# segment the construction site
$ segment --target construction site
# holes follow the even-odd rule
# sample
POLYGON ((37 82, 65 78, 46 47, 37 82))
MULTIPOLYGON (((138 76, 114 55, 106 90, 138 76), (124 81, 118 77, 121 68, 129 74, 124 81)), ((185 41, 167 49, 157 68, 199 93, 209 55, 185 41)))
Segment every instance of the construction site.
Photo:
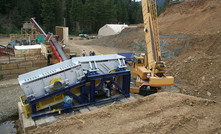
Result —
POLYGON ((130 25, 122 24, 107 24, 100 28, 96 35, 82 34, 78 36, 69 34, 69 27, 59 26, 54 27, 56 33, 45 32, 42 26, 38 24, 38 19, 33 17, 28 22, 24 22, 20 34, 11 34, 7 36, 0 36, 0 134, 7 134, 43 134, 90 133, 94 134, 101 133, 182 133, 221 134, 221 70, 221 23, 221 0, 191 0, 171 1, 164 12, 157 16, 157 9, 156 0, 141 0, 143 23, 130 25))

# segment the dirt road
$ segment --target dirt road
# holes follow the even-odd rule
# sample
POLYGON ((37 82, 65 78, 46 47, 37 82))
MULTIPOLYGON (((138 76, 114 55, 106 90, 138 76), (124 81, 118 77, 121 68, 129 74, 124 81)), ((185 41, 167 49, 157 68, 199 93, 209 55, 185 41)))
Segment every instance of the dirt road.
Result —
MULTIPOLYGON (((16 82, 13 83, 11 79, 9 82, 12 82, 12 83, 8 83, 7 81, 0 81, 0 113, 0 123, 7 120, 12 120, 17 119, 18 114, 17 111, 17 103, 19 100, 19 96, 23 95, 24 94, 22 90, 18 84, 16 84, 16 82)), ((13 79, 13 81, 18 81, 17 80, 17 79, 13 79)))
POLYGON ((72 117, 60 120, 53 124, 49 126, 36 129, 29 133, 53 133, 58 134, 65 133, 89 133, 93 134, 102 133, 132 133, 130 134, 139 133, 205 133, 221 133, 221 104, 213 101, 208 100, 175 93, 165 93, 167 92, 155 94, 129 103, 111 105, 88 113, 82 114, 77 115, 72 117))
POLYGON ((120 52, 130 52, 129 50, 125 49, 114 48, 110 46, 110 47, 105 46, 91 45, 84 45, 87 43, 93 41, 91 40, 70 40, 69 43, 68 47, 70 47, 72 52, 77 52, 77 55, 80 56, 81 56, 82 49, 83 50, 87 51, 86 52, 87 57, 89 55, 89 51, 95 51, 96 55, 109 54, 116 54, 120 52))

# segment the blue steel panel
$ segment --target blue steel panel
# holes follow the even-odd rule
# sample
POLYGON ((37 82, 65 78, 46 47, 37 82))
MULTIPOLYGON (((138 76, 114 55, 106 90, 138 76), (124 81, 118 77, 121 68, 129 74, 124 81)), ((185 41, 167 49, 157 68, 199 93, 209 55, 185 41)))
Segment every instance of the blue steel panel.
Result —
POLYGON ((133 53, 129 52, 131 53, 119 53, 117 54, 125 57, 126 57, 125 61, 133 61, 133 57, 137 54, 133 53))
POLYGON ((50 94, 46 96, 43 96, 34 100, 33 101, 29 100, 30 102, 29 103, 33 110, 31 115, 34 120, 44 116, 57 115, 60 113, 62 114, 63 113, 69 112, 74 110, 78 110, 84 107, 91 105, 99 105, 118 100, 130 96, 130 71, 126 70, 127 71, 121 71, 113 73, 101 75, 97 75, 89 76, 87 77, 87 81, 86 80, 82 81, 79 83, 70 85, 68 88, 62 89, 50 94), (78 100, 81 100, 82 104, 76 105, 78 106, 73 106, 69 108, 65 108, 59 110, 61 111, 49 112, 45 112, 37 113, 36 110, 36 103, 37 103, 44 100, 58 95, 64 93, 69 93, 70 95, 70 90, 78 87, 82 87, 80 98, 72 93, 74 99, 76 96, 78 100), (96 91, 95 82, 96 79, 102 79, 102 81, 112 80, 109 82, 114 84, 121 90, 123 90, 122 94, 120 95, 111 96, 110 98, 100 100, 96 101, 95 91, 96 91), (114 82, 112 77, 116 77, 114 76, 123 76, 123 89, 122 89, 114 82), (85 96, 89 91, 90 93, 90 100, 91 101, 87 102, 87 97, 85 96), (85 86, 86 82, 89 82, 92 84, 88 87, 85 86))
POLYGON ((90 85, 91 88, 90 91, 91 89, 90 94, 90 102, 93 103, 95 102, 95 80, 93 80, 89 83, 91 83, 91 87, 90 85))
POLYGON ((67 93, 66 92, 71 90, 72 89, 85 85, 86 81, 84 80, 79 83, 76 83, 71 85, 67 88, 61 89, 54 92, 48 94, 48 95, 36 98, 35 100, 31 100, 27 99, 27 100, 30 105, 37 104, 37 103, 52 97, 59 95, 63 93, 67 93))
POLYGON ((126 71, 121 71, 115 72, 108 74, 103 74, 88 76, 87 78, 89 81, 92 80, 100 79, 114 77, 115 76, 119 76, 128 75, 129 74, 130 76, 130 71, 128 70, 124 70, 126 71))
POLYGON ((84 102, 80 99, 82 98, 80 98, 74 94, 69 91, 67 92, 66 93, 70 95, 80 103, 82 103, 84 102))

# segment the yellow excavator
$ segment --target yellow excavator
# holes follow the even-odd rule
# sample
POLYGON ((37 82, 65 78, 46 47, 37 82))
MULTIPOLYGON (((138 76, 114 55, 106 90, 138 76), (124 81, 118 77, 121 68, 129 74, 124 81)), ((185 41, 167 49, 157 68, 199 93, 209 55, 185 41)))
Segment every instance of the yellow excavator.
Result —
POLYGON ((149 95, 155 93, 163 87, 165 86, 169 86, 173 85, 174 81, 174 77, 165 75, 166 69, 166 67, 165 62, 162 61, 160 45, 159 34, 158 24, 157 17, 156 0, 142 0, 142 6, 144 25, 145 38, 146 42, 147 49, 146 53, 143 53, 139 56, 134 56, 132 67, 137 77, 136 82, 136 86, 140 88, 131 88, 131 92, 136 93, 138 93, 142 95, 149 95))

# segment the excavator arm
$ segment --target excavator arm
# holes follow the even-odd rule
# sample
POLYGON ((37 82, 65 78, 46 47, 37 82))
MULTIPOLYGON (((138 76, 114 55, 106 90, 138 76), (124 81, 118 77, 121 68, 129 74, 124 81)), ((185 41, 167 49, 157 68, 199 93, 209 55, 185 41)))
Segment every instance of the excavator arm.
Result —
POLYGON ((146 42, 147 50, 145 61, 145 66, 151 69, 151 68, 155 68, 156 64, 157 63, 161 61, 161 54, 160 45, 159 34, 157 16, 156 1, 154 0, 142 0, 143 17, 144 23, 144 29, 146 42))
POLYGON ((146 44, 147 50, 145 54, 141 54, 141 57, 135 56, 134 57, 133 67, 137 75, 136 86, 139 87, 139 93, 144 95, 148 95, 152 93, 154 93, 163 86, 168 86, 173 85, 174 81, 174 77, 165 75, 166 69, 166 67, 165 62, 162 61, 161 54, 160 44, 159 33, 157 17, 156 0, 142 0, 142 8, 143 14, 144 28, 146 44))

